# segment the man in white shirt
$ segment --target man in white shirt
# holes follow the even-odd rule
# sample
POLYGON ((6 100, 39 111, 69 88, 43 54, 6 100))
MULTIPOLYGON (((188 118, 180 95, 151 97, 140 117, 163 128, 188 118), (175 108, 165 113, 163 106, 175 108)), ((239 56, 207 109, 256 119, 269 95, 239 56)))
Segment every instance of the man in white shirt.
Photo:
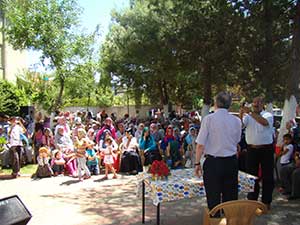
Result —
POLYGON ((13 172, 12 171, 12 175, 15 179, 19 174, 20 168, 22 160, 22 148, 23 144, 21 140, 21 135, 24 131, 24 129, 21 125, 19 119, 15 117, 14 116, 11 120, 11 125, 9 133, 10 154, 11 160, 11 164, 13 172))
MULTIPOLYGON (((272 199, 272 195, 274 187, 274 180, 273 176, 274 162, 273 134, 273 115, 270 113, 263 110, 263 99, 260 97, 254 97, 252 105, 252 110, 249 108, 241 108, 240 112, 240 116, 242 120, 243 124, 245 128, 246 140, 248 146, 247 149, 247 154, 246 171, 254 176, 258 176, 259 170, 259 166, 261 166, 262 176, 262 202, 266 204, 269 210, 272 199)), ((255 184, 254 192, 248 193, 248 199, 253 200, 258 200, 260 188, 258 179, 255 184)))
POLYGON ((220 92, 215 99, 215 113, 206 116, 202 121, 200 130, 196 140, 197 145, 196 148, 196 152, 195 175, 200 176, 202 171, 201 170, 200 159, 203 152, 205 157, 206 158, 203 165, 203 176, 206 193, 208 208, 211 209, 220 203, 225 201, 236 200, 238 197, 238 163, 236 155, 237 153, 237 147, 241 137, 241 122, 239 118, 228 113, 228 110, 231 104, 231 95, 226 92, 220 92))

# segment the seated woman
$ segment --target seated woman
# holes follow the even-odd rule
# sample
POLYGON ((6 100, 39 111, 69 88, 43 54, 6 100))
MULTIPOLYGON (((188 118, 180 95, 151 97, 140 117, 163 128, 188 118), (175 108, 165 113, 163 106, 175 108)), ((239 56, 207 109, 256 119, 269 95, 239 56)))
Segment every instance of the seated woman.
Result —
POLYGON ((293 163, 289 165, 282 167, 280 171, 280 175, 282 183, 284 190, 284 194, 289 195, 288 200, 300 199, 300 157, 298 152, 296 152, 295 155, 295 161, 294 165, 293 163))
POLYGON ((145 127, 140 138, 139 145, 142 161, 142 165, 145 166, 149 165, 150 163, 151 165, 154 160, 161 160, 162 158, 156 144, 154 139, 150 133, 149 128, 147 127, 145 127))
POLYGON ((169 142, 166 150, 166 154, 168 165, 169 166, 173 169, 177 169, 182 168, 182 156, 180 148, 180 145, 179 141, 175 140, 169 142))
POLYGON ((136 139, 132 134, 132 130, 133 129, 129 128, 125 131, 125 135, 122 139, 121 147, 120 147, 122 155, 121 154, 121 159, 120 172, 124 172, 135 175, 137 173, 142 171, 141 161, 140 157, 138 153, 138 144, 136 139))
POLYGON ((164 137, 160 144, 160 147, 162 151, 161 154, 163 154, 164 157, 166 157, 166 151, 169 144, 169 142, 175 141, 174 133, 172 125, 170 125, 166 128, 166 132, 164 137))
POLYGON ((193 127, 192 126, 189 130, 189 134, 186 136, 184 140, 185 144, 185 159, 190 162, 185 164, 186 167, 194 167, 196 154, 196 142, 195 142, 197 137, 197 133, 195 128, 193 127))
POLYGON ((62 151, 63 155, 63 157, 66 161, 66 172, 75 177, 76 175, 77 168, 77 164, 74 156, 75 156, 73 143, 69 135, 64 131, 64 127, 63 126, 59 126, 57 129, 57 133, 55 135, 55 143, 56 149, 58 149, 62 151))

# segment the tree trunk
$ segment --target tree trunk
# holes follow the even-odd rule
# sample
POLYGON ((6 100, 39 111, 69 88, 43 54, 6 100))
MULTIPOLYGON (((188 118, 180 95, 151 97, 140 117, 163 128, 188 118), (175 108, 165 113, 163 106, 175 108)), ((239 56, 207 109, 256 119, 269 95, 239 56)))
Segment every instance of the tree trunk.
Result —
POLYGON ((296 14, 294 18, 293 29, 292 47, 291 68, 291 75, 288 80, 287 94, 286 96, 288 100, 293 94, 295 96, 297 101, 299 101, 300 93, 299 84, 300 86, 300 0, 297 1, 296 10, 296 14))
POLYGON ((273 72, 272 54, 273 50, 273 43, 272 39, 273 33, 272 35, 273 19, 272 10, 273 6, 272 1, 274 0, 264 0, 263 2, 264 16, 263 20, 265 35, 265 41, 264 45, 263 56, 262 77, 263 81, 262 84, 263 84, 266 91, 266 97, 265 99, 266 103, 271 103, 273 99, 272 89, 273 72))
POLYGON ((296 116, 297 101, 299 101, 300 69, 300 0, 298 0, 296 6, 296 14, 294 18, 293 25, 292 51, 291 60, 291 74, 288 78, 285 104, 283 112, 283 116, 280 129, 279 134, 277 141, 277 145, 282 145, 282 137, 287 131, 286 127, 286 123, 294 119, 296 116))
POLYGON ((159 80, 159 85, 160 89, 159 87, 160 97, 160 105, 162 109, 164 105, 168 105, 169 98, 168 96, 167 85, 165 81, 163 80, 159 80))
POLYGON ((60 86, 59 93, 57 97, 56 101, 54 105, 54 111, 59 110, 62 105, 62 97, 64 89, 65 82, 66 81, 62 78, 59 79, 60 83, 60 86))
POLYGON ((211 74, 211 70, 209 66, 205 65, 204 68, 204 73, 203 79, 204 87, 203 91, 204 90, 203 96, 204 96, 203 106, 201 112, 201 117, 203 118, 207 115, 209 114, 209 110, 212 102, 211 100, 212 94, 211 74))

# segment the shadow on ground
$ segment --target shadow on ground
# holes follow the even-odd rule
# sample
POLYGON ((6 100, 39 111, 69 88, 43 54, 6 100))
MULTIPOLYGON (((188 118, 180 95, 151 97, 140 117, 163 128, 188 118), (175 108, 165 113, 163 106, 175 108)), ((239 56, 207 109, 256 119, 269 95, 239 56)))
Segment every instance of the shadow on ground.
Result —
MULTIPOLYGON (((80 205, 80 209, 81 213, 88 216, 89 220, 84 223, 77 225, 90 224, 115 225, 120 224, 125 225, 129 224, 134 225, 142 224, 142 210, 141 199, 136 196, 136 183, 131 181, 130 183, 113 185, 102 185, 96 188, 84 188, 75 195, 67 192, 41 196, 47 199, 52 199, 73 205, 80 205)), ((174 225, 179 224, 183 225, 202 224, 202 215, 203 207, 206 206, 206 198, 195 198, 161 204, 161 225, 174 225)), ((255 224, 262 225, 300 224, 300 210, 299 212, 300 201, 289 202, 276 192, 275 194, 271 212, 258 218, 255 224)), ((146 225, 152 225, 156 224, 156 208, 148 198, 146 201, 146 225)), ((69 185, 78 180, 72 180, 62 183, 62 185, 69 185)), ((240 196, 241 199, 246 196, 240 196)))
POLYGON ((2 175, 0 175, 0 180, 6 180, 15 179, 12 175, 8 175, 4 174, 2 175))

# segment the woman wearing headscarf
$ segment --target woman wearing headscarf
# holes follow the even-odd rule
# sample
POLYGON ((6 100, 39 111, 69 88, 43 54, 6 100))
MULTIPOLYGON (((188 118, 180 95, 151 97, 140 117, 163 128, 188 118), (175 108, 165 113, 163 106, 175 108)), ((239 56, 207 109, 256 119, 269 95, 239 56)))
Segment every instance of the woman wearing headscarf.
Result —
POLYGON ((104 124, 102 128, 97 132, 96 137, 96 143, 99 143, 100 140, 104 138, 101 137, 104 135, 102 135, 105 130, 109 130, 111 134, 111 136, 115 141, 116 139, 116 130, 113 124, 113 122, 111 118, 109 117, 107 117, 104 122, 104 124))
POLYGON ((142 171, 141 161, 140 157, 138 153, 138 145, 137 140, 132 134, 132 130, 133 129, 129 128, 125 130, 125 135, 122 139, 122 142, 120 146, 121 152, 122 152, 121 159, 120 172, 125 172, 131 174, 137 174, 137 173, 142 171))
POLYGON ((197 135, 196 128, 192 127, 190 127, 189 132, 190 133, 186 136, 184 141, 185 145, 185 156, 187 163, 186 162, 186 167, 193 167, 193 166, 195 162, 196 144, 195 140, 196 142, 197 135))
POLYGON ((149 128, 147 127, 145 127, 142 132, 142 134, 139 143, 139 147, 141 151, 142 164, 146 166, 146 165, 153 164, 151 163, 155 160, 160 160, 162 159, 160 154, 157 148, 157 146, 154 139, 150 133, 149 128))

